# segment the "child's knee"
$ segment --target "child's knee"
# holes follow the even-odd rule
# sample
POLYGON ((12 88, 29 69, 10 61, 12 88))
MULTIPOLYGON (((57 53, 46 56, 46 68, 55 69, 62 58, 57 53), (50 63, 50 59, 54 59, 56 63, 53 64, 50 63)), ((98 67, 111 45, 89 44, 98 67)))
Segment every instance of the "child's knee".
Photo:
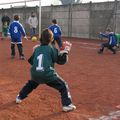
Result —
POLYGON ((28 82, 29 86, 33 89, 37 89, 36 88, 38 85, 38 83, 34 82, 36 81, 30 80, 28 82))

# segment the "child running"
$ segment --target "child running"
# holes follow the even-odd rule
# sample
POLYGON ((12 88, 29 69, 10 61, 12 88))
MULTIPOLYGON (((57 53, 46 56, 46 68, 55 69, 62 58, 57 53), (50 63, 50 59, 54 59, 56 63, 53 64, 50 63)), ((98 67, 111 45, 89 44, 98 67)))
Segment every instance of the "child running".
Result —
POLYGON ((62 65, 66 63, 68 59, 68 52, 69 52, 71 48, 71 44, 67 42, 66 42, 64 46, 64 50, 60 51, 60 52, 54 47, 51 44, 53 40, 53 34, 51 30, 49 29, 44 29, 41 35, 40 41, 41 45, 39 45, 36 47, 34 47, 34 51, 32 55, 28 60, 28 62, 32 65, 31 68, 31 80, 29 80, 26 84, 20 91, 16 98, 16 103, 21 103, 23 99, 24 99, 35 89, 41 84, 45 84, 59 91, 61 96, 61 100, 63 108, 63 111, 68 112, 66 111, 71 111, 77 108, 74 105, 73 106, 71 97, 67 83, 58 75, 54 67, 54 65, 55 63, 60 64, 62 65))

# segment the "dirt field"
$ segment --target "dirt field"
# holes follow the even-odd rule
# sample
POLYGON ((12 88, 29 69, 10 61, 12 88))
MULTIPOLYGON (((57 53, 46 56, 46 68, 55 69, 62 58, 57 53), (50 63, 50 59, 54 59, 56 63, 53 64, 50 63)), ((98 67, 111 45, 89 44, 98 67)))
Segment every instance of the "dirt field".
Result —
MULTIPOLYGON (((22 61, 18 59, 18 51, 15 59, 10 58, 10 40, 0 40, 0 120, 95 120, 107 120, 105 119, 100 119, 100 117, 104 115, 109 116, 111 112, 120 112, 114 107, 120 103, 120 54, 119 50, 115 56, 108 49, 102 55, 96 54, 99 47, 100 42, 98 42, 91 40, 79 40, 71 39, 73 46, 69 56, 69 61, 65 66, 56 65, 56 70, 57 68, 59 74, 68 82, 70 90, 72 95, 73 101, 77 108, 75 111, 67 113, 62 113, 62 107, 60 101, 60 97, 57 91, 44 85, 39 86, 36 90, 31 93, 28 98, 25 99, 21 104, 17 105, 15 101, 16 96, 21 88, 26 82, 26 81, 30 79, 30 66, 27 60, 30 56, 32 52, 32 47, 38 43, 29 41, 24 41, 23 43, 26 60, 22 61)), ((120 120, 120 113, 114 120, 120 120)), ((107 119, 110 120, 114 119, 107 119)))

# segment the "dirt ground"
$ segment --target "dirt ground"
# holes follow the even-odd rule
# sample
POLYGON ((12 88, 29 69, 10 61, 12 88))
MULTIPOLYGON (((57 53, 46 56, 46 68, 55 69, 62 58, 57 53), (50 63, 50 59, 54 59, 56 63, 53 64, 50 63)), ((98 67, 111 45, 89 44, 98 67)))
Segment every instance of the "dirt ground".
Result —
POLYGON ((15 98, 19 91, 30 77, 30 66, 27 60, 30 56, 32 52, 32 47, 37 44, 37 42, 25 41, 24 39, 23 43, 26 60, 19 60, 18 51, 14 60, 10 58, 10 40, 0 40, 0 120, 87 120, 90 118, 97 118, 103 115, 108 115, 112 111, 116 111, 115 105, 120 104, 120 52, 118 51, 116 55, 112 54, 109 50, 105 50, 104 54, 100 55, 96 53, 98 49, 101 42, 90 40, 80 40, 70 39, 73 44, 72 50, 69 55, 69 61, 66 65, 62 66, 60 65, 56 65, 56 68, 60 76, 61 76, 68 82, 71 93, 73 99, 73 103, 76 105, 77 109, 74 111, 66 113, 62 112, 62 108, 60 100, 60 96, 57 91, 44 85, 40 86, 30 94, 28 98, 27 98, 19 105, 15 103, 15 98))

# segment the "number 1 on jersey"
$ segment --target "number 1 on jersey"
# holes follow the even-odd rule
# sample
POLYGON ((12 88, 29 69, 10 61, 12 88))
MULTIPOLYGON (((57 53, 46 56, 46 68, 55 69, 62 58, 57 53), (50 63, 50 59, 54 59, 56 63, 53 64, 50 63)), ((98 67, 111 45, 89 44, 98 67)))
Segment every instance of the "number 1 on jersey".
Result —
POLYGON ((38 62, 38 66, 36 68, 37 71, 44 71, 44 67, 43 69, 42 64, 43 54, 40 54, 37 58, 38 62))

